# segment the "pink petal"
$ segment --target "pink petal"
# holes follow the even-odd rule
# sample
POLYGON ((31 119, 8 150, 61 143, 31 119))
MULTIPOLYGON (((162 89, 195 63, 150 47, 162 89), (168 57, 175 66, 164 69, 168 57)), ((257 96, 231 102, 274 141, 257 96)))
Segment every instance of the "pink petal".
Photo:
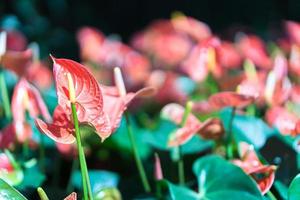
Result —
POLYGON ((65 198, 63 199, 66 200, 77 200, 77 193, 73 192, 65 198))
POLYGON ((255 98, 252 96, 245 95, 239 94, 235 92, 221 92, 211 96, 208 101, 215 109, 220 109, 226 107, 236 107, 241 108, 246 106, 254 102, 255 98))

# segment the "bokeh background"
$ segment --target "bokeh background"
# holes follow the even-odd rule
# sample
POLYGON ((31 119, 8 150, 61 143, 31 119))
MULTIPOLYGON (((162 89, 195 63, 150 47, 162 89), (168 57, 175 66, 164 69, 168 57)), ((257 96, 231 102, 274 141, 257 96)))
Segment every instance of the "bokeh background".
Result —
POLYGON ((238 30, 253 32, 264 38, 272 39, 282 33, 282 20, 286 19, 300 21, 300 1, 296 0, 232 0, 228 1, 212 0, 128 0, 21 0, 0 0, 0 12, 1 26, 16 28, 24 32, 27 37, 31 41, 36 41, 40 44, 42 52, 42 56, 47 56, 49 52, 55 52, 57 56, 65 57, 75 59, 79 58, 78 46, 75 36, 77 30, 81 27, 87 25, 93 26, 103 31, 106 35, 117 34, 124 42, 128 42, 135 32, 144 28, 156 19, 166 18, 170 18, 173 11, 180 11, 189 16, 194 17, 208 24, 214 32, 225 39, 232 39, 234 33, 238 30))

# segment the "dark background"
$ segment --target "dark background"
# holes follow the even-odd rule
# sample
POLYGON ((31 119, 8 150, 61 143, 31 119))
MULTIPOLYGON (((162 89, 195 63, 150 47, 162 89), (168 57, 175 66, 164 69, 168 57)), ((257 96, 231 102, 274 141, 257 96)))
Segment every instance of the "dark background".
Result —
POLYGON ((82 26, 87 25, 95 26, 101 30, 106 34, 119 34, 124 42, 128 42, 130 38, 135 32, 144 28, 155 19, 165 18, 169 18, 173 11, 181 11, 187 15, 194 17, 207 23, 215 33, 227 39, 232 37, 233 33, 240 29, 249 31, 258 34, 262 37, 271 39, 281 33, 282 28, 281 24, 284 19, 300 21, 300 0, 234 0, 229 1, 213 0, 108 0, 20 0, 0 0, 0 9, 2 24, 6 24, 2 20, 7 19, 7 15, 13 15, 17 18, 11 16, 11 20, 8 24, 17 28, 26 34, 30 41, 37 41, 41 46, 43 54, 46 55, 50 52, 55 52, 56 55, 71 58, 78 59, 78 48, 75 36, 76 31, 82 26), (12 23, 13 19, 17 22, 12 23))

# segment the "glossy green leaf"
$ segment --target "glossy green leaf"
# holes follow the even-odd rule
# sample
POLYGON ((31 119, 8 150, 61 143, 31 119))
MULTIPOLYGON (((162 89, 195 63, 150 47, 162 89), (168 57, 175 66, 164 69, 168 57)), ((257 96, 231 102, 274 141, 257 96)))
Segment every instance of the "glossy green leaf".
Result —
POLYGON ((281 199, 286 200, 288 199, 288 189, 283 183, 279 181, 275 181, 274 186, 276 189, 281 198, 281 199))
POLYGON ((14 188, 4 181, 5 180, 0 179, 0 199, 7 200, 26 200, 26 198, 19 192, 14 188))
MULTIPOLYGON (((237 141, 244 141, 252 144, 258 149, 262 147, 265 143, 268 137, 274 134, 275 134, 275 130, 271 128, 262 120, 258 118, 252 116, 240 115, 235 115, 233 122, 232 130, 235 137, 237 141)), ((228 108, 226 108, 221 111, 220 116, 224 124, 226 130, 228 130, 231 113, 232 109, 228 108)))
POLYGON ((288 199, 291 200, 299 200, 300 198, 300 174, 298 174, 293 180, 290 185, 288 191, 288 199))
POLYGON ((262 199, 261 193, 256 185, 256 183, 238 167, 218 156, 214 155, 210 155, 199 159, 195 162, 193 166, 193 170, 197 178, 198 182, 199 192, 204 199, 242 199, 246 200, 247 199, 251 200, 258 199, 262 199))

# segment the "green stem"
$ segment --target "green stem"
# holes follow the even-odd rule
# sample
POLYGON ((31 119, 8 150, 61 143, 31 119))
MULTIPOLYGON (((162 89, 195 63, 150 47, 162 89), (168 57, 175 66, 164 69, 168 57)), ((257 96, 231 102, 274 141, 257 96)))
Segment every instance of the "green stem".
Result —
POLYGON ((233 107, 232 110, 229 122, 228 130, 227 143, 227 149, 226 147, 227 152, 227 156, 230 160, 231 159, 234 157, 234 151, 233 147, 234 139, 232 129, 234 117, 235 117, 236 107, 233 107))
POLYGON ((88 197, 89 195, 91 200, 93 198, 92 195, 93 194, 89 194, 88 189, 88 182, 90 182, 88 178, 87 168, 85 160, 85 157, 81 141, 81 137, 80 132, 79 125, 76 108, 75 103, 71 103, 72 115, 74 123, 76 140, 77 147, 80 165, 82 179, 82 183, 84 196, 84 200, 88 200, 88 197))
MULTIPOLYGON (((178 171, 179 183, 180 185, 184 185, 185 183, 185 177, 184 166, 184 162, 182 152, 181 146, 178 146, 178 171)), ((184 127, 188 119, 188 117, 192 109, 192 102, 190 101, 189 100, 186 104, 185 109, 182 120, 180 126, 183 127, 184 127)))
MULTIPOLYGON (((93 195, 91 187, 89 175, 86 161, 85 156, 84 157, 83 155, 84 166, 83 164, 84 170, 85 175, 86 173, 86 181, 87 185, 88 193, 90 197, 90 200, 93 200, 93 195)), ((84 155, 84 150, 85 149, 81 148, 82 154, 84 155)))
POLYGON ((39 188, 38 186, 37 191, 41 200, 49 200, 48 196, 47 195, 44 190, 40 187, 39 188))
POLYGON ((277 199, 274 194, 270 191, 267 192, 268 197, 272 200, 277 200, 277 199))
POLYGON ((0 86, 1 92, 3 103, 5 115, 8 120, 10 120, 12 117, 10 104, 8 92, 7 85, 6 85, 3 71, 1 71, 0 74, 0 86))
POLYGON ((138 152, 134 137, 131 125, 128 114, 126 111, 125 116, 127 127, 128 135, 130 140, 133 152, 135 161, 136 163, 143 186, 146 193, 150 193, 151 191, 151 190, 146 174, 140 158, 138 152))

